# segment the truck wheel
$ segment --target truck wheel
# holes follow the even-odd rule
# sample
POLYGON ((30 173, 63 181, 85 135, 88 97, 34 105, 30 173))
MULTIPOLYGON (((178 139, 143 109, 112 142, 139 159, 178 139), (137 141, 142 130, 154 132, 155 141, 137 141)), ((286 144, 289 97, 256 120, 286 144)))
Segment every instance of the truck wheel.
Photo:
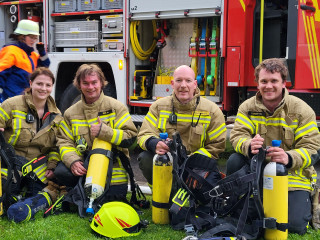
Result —
MULTIPOLYGON (((72 105, 79 101, 81 98, 80 91, 72 84, 70 84, 63 93, 60 101, 59 108, 62 114, 64 113, 66 109, 67 109, 72 105)), ((117 99, 116 89, 114 85, 115 84, 109 83, 104 87, 103 91, 106 96, 109 96, 114 98, 117 99)))

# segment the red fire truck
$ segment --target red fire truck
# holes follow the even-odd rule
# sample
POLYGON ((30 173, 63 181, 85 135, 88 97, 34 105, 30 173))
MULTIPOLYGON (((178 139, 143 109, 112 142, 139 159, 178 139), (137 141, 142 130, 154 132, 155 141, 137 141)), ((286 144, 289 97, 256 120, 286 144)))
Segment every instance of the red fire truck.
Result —
POLYGON ((57 79, 53 95, 62 111, 79 99, 80 93, 71 84, 78 67, 84 63, 96 63, 101 66, 109 83, 104 93, 117 98, 129 107, 134 120, 138 122, 142 120, 152 102, 171 93, 170 82, 174 68, 182 64, 189 65, 195 70, 202 95, 218 104, 228 115, 234 113, 241 102, 254 94, 256 90, 254 79, 254 68, 263 59, 275 57, 284 59, 289 69, 289 78, 286 84, 291 93, 305 100, 320 117, 320 104, 318 104, 320 95, 320 58, 319 54, 320 32, 320 0, 161 0, 24 0, 26 1, 0 1, 0 28, 0 45, 10 42, 9 34, 13 32, 19 20, 27 18, 39 22, 41 29, 41 40, 47 47, 51 63, 50 67, 57 79))

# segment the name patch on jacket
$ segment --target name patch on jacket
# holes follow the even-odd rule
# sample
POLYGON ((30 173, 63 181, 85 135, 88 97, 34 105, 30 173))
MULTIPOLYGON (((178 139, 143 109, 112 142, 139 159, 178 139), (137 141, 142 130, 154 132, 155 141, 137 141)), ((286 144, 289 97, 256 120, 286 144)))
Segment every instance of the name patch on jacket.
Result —
POLYGON ((265 112, 254 112, 250 111, 247 113, 251 116, 264 116, 265 118, 266 114, 265 112))
POLYGON ((112 113, 112 110, 108 110, 108 111, 99 112, 98 115, 99 116, 107 115, 112 113))
POLYGON ((201 113, 201 116, 208 116, 209 114, 209 112, 207 111, 196 111, 195 110, 194 115, 200 115, 201 113))

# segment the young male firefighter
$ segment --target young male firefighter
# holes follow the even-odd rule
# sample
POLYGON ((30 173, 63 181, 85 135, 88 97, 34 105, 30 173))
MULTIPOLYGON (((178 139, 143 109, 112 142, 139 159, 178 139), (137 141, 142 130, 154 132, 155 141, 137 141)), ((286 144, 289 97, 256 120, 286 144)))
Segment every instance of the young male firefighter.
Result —
POLYGON ((310 193, 313 189, 313 183, 315 183, 317 175, 313 166, 319 158, 320 142, 320 137, 317 125, 314 111, 303 101, 296 97, 289 95, 286 85, 288 71, 281 59, 267 59, 260 63, 255 70, 255 79, 259 90, 255 96, 247 100, 243 103, 239 107, 233 130, 231 131, 230 140, 236 152, 227 160, 227 176, 236 171, 249 162, 252 156, 258 153, 261 147, 265 148, 272 145, 271 141, 276 139, 282 141, 281 147, 268 147, 267 154, 271 161, 284 164, 289 171, 289 183, 288 228, 289 232, 301 234, 307 233, 308 223, 312 218, 310 193))
POLYGON ((14 32, 10 36, 15 42, 5 45, 0 52, 0 100, 1 102, 10 97, 22 94, 27 87, 29 87, 29 75, 34 71, 37 66, 49 67, 50 61, 44 47, 44 44, 38 43, 39 31, 39 27, 38 23, 30 20, 21 20, 18 24, 14 32), (33 50, 36 45, 38 53, 33 50))
POLYGON ((158 154, 162 155, 168 152, 169 148, 166 143, 159 138, 159 133, 168 132, 168 137, 172 139, 172 135, 177 131, 179 132, 184 146, 185 146, 188 154, 192 154, 197 153, 206 156, 210 158, 217 159, 219 154, 225 150, 226 136, 226 131, 225 120, 222 112, 216 104, 200 96, 200 91, 197 85, 194 71, 186 65, 182 65, 176 69, 173 75, 174 79, 170 82, 173 90, 172 96, 161 98, 151 105, 149 111, 144 120, 138 135, 138 142, 140 146, 144 151, 138 157, 140 169, 150 185, 152 185, 153 155, 158 154))
POLYGON ((137 130, 126 107, 122 103, 115 99, 104 95, 102 90, 107 83, 104 74, 98 65, 92 64, 83 64, 78 69, 73 83, 82 93, 81 100, 65 111, 64 116, 64 121, 61 122, 58 137, 58 144, 62 160, 54 172, 57 178, 65 185, 71 187, 75 186, 80 176, 85 176, 87 172, 84 163, 87 154, 92 148, 94 139, 97 138, 108 142, 112 144, 113 160, 112 175, 110 187, 107 191, 107 195, 117 195, 126 196, 127 190, 127 173, 123 167, 120 159, 116 152, 121 151, 129 158, 129 152, 127 148, 131 146, 136 140, 137 130))

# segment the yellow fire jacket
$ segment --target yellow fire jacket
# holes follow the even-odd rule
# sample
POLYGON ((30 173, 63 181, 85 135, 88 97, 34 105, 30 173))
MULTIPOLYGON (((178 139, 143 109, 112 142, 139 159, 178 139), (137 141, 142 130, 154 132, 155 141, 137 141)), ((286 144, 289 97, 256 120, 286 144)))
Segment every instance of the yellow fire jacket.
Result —
POLYGON ((261 95, 259 92, 253 97, 247 100, 239 107, 233 130, 231 132, 230 139, 235 151, 249 157, 250 140, 258 133, 265 141, 263 147, 271 146, 271 141, 277 139, 282 141, 281 146, 292 159, 292 166, 289 170, 289 190, 300 190, 313 191, 312 183, 315 183, 317 174, 313 166, 319 158, 318 153, 320 149, 320 137, 317 125, 314 111, 302 100, 294 96, 289 95, 288 91, 285 89, 283 99, 273 113, 270 113, 262 103, 261 95))
MULTIPOLYGON (((102 92, 99 99, 92 104, 86 104, 82 95, 82 100, 75 104, 65 111, 64 116, 64 121, 61 122, 58 137, 58 144, 62 160, 68 168, 77 160, 85 161, 83 154, 76 149, 76 140, 83 137, 86 141, 88 146, 88 150, 92 149, 94 138, 90 134, 90 126, 93 124, 98 124, 98 116, 102 122, 102 126, 98 138, 109 142, 119 150, 123 152, 129 157, 129 152, 127 148, 133 144, 136 138, 137 130, 133 122, 126 106, 117 100, 110 97, 106 96, 102 92)), ((114 163, 111 184, 122 184, 127 181, 127 174, 119 159, 114 163)))
POLYGON ((58 152, 58 148, 56 146, 56 136, 59 126, 60 121, 63 119, 51 95, 47 100, 47 105, 49 113, 42 120, 42 127, 38 130, 37 124, 39 124, 37 120, 37 111, 33 103, 32 97, 30 93, 27 94, 13 97, 8 99, 1 104, 0 109, 0 127, 5 129, 4 134, 6 139, 9 144, 13 145, 16 155, 24 157, 29 161, 42 155, 48 155, 48 163, 44 164, 33 170, 41 181, 45 183, 48 181, 44 175, 47 168, 48 169, 53 169, 57 166, 57 161, 60 161, 60 156, 58 152), (35 121, 32 123, 28 123, 26 119, 28 113, 31 113, 35 117, 35 121))
POLYGON ((217 159, 219 154, 225 150, 226 136, 226 131, 225 120, 222 112, 216 104, 200 96, 198 87, 196 93, 192 100, 186 104, 181 104, 174 94, 171 96, 165 97, 158 100, 152 104, 144 120, 138 135, 138 143, 142 149, 147 150, 146 145, 147 140, 152 137, 159 138, 159 134, 162 132, 167 132, 170 139, 176 130, 180 133, 182 141, 187 150, 188 154, 199 153, 212 158, 217 159), (174 111, 177 116, 177 124, 173 124, 169 123, 169 117, 173 110, 173 104, 174 106, 174 111), (197 105, 197 98, 199 101, 197 105))

